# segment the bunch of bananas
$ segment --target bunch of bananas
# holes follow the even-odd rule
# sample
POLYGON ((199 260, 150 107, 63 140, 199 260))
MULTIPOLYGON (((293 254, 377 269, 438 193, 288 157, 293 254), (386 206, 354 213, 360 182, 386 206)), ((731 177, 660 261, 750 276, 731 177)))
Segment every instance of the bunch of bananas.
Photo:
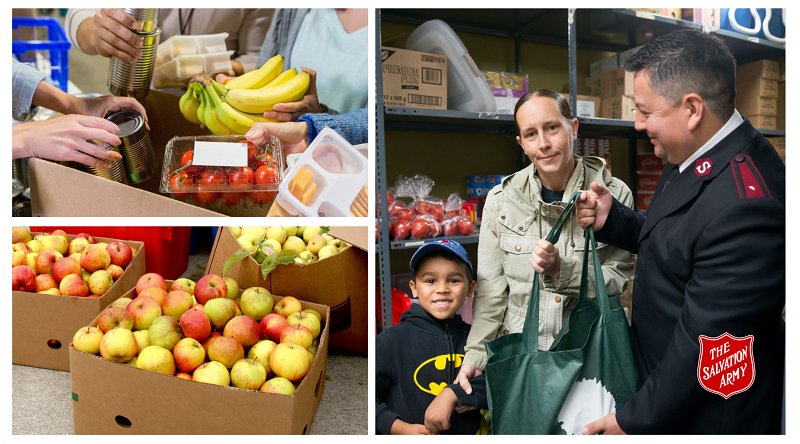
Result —
POLYGON ((246 134, 255 122, 280 122, 276 120, 264 118, 262 113, 272 110, 275 104, 293 102, 302 98, 308 89, 310 79, 308 73, 298 73, 294 68, 283 72, 284 57, 277 55, 269 60, 260 68, 228 81, 224 85, 217 82, 205 73, 195 76, 190 83, 186 93, 180 100, 180 110, 184 117, 191 122, 205 125, 214 135, 246 134))

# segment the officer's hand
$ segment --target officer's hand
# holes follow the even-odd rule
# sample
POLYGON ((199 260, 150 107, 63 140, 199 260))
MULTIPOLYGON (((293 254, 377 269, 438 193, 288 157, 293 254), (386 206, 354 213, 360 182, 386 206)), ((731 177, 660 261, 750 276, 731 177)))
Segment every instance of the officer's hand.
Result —
POLYGON ((468 395, 472 393, 471 385, 468 380, 483 373, 475 367, 471 365, 466 363, 462 363, 462 365, 455 381, 463 388, 468 395))
POLYGON ((616 412, 605 416, 599 420, 582 427, 582 435, 589 435, 602 434, 605 435, 627 435, 619 426, 616 420, 616 412))
POLYGON ((589 226, 596 232, 602 229, 612 206, 613 200, 611 192, 603 185, 592 182, 590 186, 592 190, 583 191, 576 204, 576 216, 578 225, 585 229, 589 226))
POLYGON ((531 254, 531 258, 530 262, 535 271, 540 274, 545 274, 551 276, 557 280, 560 278, 560 260, 558 248, 548 241, 544 239, 540 239, 531 254))
POLYGON ((452 389, 446 386, 434 399, 426 410, 424 420, 425 427, 432 432, 437 433, 450 428, 450 418, 455 407, 458 401, 456 396, 452 389))

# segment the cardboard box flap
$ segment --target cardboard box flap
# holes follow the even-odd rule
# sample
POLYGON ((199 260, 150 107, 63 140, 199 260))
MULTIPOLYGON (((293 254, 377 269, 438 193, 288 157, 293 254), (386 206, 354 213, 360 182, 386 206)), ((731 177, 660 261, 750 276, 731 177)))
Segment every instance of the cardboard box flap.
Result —
POLYGON ((363 227, 332 227, 328 233, 329 235, 343 240, 364 251, 368 251, 369 241, 368 243, 369 235, 369 231, 363 227))

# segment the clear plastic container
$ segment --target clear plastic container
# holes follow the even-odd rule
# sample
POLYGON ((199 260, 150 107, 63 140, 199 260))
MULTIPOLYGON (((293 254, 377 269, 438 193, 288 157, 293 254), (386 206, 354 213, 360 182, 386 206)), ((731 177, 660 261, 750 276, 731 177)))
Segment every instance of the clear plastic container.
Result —
POLYGON ((276 202, 291 214, 312 217, 364 217, 368 210, 366 190, 368 171, 368 159, 331 128, 324 128, 299 159, 293 159, 293 167, 285 173, 276 202), (309 171, 313 176, 307 188, 293 193, 293 182, 301 171, 309 171), (295 194, 303 194, 310 189, 312 190, 304 204, 295 194), (340 161, 336 158, 341 154, 340 161))
POLYGON ((452 29, 442 20, 435 19, 426 22, 416 28, 407 39, 406 49, 423 52, 445 55, 448 63, 447 72, 447 84, 448 94, 447 101, 448 109, 475 112, 496 112, 496 104, 489 86, 469 54, 467 49, 452 29))
POLYGON ((225 40, 229 35, 228 33, 218 33, 220 34, 207 35, 181 36, 183 35, 174 36, 159 45, 156 60, 156 67, 179 56, 188 55, 223 52, 227 51, 225 40))
POLYGON ((226 72, 232 70, 232 66, 230 58, 234 51, 226 51, 217 53, 186 55, 182 55, 160 65, 155 68, 153 76, 153 84, 156 89, 175 87, 180 86, 195 75, 205 72, 211 74, 221 72, 226 72))
POLYGON ((168 194, 179 200, 213 210, 221 210, 227 208, 268 208, 275 198, 284 177, 284 162, 281 142, 277 137, 271 136, 265 146, 255 146, 240 135, 234 136, 206 136, 174 137, 167 145, 165 152, 160 185, 160 192, 168 194), (223 155, 215 157, 217 161, 212 164, 203 163, 199 157, 190 166, 187 162, 186 153, 192 151, 193 162, 195 154, 199 156, 202 150, 210 150, 223 155), (258 175, 258 166, 271 161, 275 170, 265 169, 264 177, 266 181, 260 181, 258 175), (199 145, 200 142, 220 142, 228 145, 205 146, 199 145), (243 180, 252 173, 252 181, 243 180), (246 160, 236 163, 237 158, 246 160), (249 168, 250 174, 243 170, 249 168))

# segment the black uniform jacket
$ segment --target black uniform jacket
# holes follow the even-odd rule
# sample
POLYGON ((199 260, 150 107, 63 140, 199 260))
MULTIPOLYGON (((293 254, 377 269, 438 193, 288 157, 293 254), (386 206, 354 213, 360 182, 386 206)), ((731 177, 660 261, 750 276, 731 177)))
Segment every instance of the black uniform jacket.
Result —
POLYGON ((637 392, 616 414, 618 423, 625 433, 750 434, 780 433, 784 377, 785 335, 781 313, 785 300, 785 166, 770 143, 745 120, 739 127, 676 177, 664 191, 664 184, 675 165, 668 164, 663 172, 647 213, 637 213, 615 201, 607 220, 595 239, 638 253, 633 293, 632 345, 637 373, 637 392), (755 378, 750 388, 727 399, 704 389, 698 381, 699 336, 716 337, 726 332, 737 337, 754 336, 752 355, 754 360, 755 378))

